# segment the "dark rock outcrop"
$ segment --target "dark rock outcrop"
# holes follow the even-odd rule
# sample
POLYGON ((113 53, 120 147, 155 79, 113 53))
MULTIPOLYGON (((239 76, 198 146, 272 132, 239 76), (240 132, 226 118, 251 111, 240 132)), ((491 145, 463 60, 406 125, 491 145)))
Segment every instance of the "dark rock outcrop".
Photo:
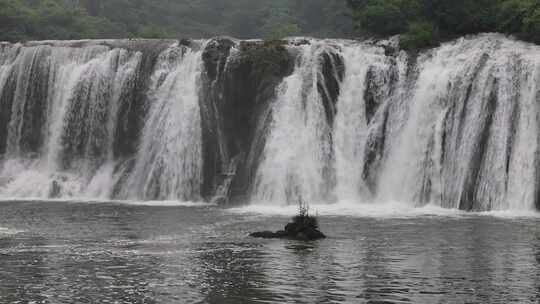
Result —
POLYGON ((55 199, 53 198, 59 198, 62 190, 59 182, 55 180, 53 180, 51 184, 51 185, 49 193, 49 198, 55 199))
POLYGON ((267 231, 257 232, 250 234, 251 237, 259 238, 272 239, 284 239, 304 241, 313 241, 323 239, 327 237, 319 230, 316 218, 306 214, 302 214, 293 218, 293 222, 287 224, 284 229, 276 232, 267 231))
POLYGON ((467 211, 480 211, 477 206, 481 206, 481 202, 477 199, 476 194, 478 182, 482 167, 486 161, 486 154, 488 141, 490 137, 490 133, 494 127, 494 121, 496 110, 499 104, 497 93, 499 82, 498 78, 493 78, 492 81, 490 94, 483 107, 482 116, 479 121, 481 125, 480 131, 475 139, 475 152, 471 157, 469 170, 468 170, 465 183, 465 190, 460 199, 459 209, 467 211))
POLYGON ((323 239, 327 237, 321 232, 317 229, 310 227, 301 227, 303 228, 295 227, 289 227, 290 223, 287 227, 290 229, 285 231, 281 230, 276 232, 269 231, 257 232, 250 234, 250 236, 255 238, 274 239, 284 239, 304 241, 313 241, 323 239))
POLYGON ((366 184, 372 195, 375 194, 377 181, 379 177, 381 163, 384 156, 386 141, 387 128, 389 115, 388 109, 386 109, 380 113, 383 117, 378 125, 374 125, 370 130, 366 143, 365 152, 365 161, 362 173, 362 177, 366 182, 366 184))
POLYGON ((120 97, 120 107, 118 110, 118 119, 114 143, 114 156, 118 158, 129 158, 136 154, 139 141, 146 119, 147 111, 149 107, 147 95, 151 76, 157 62, 160 54, 171 45, 171 41, 162 40, 144 40, 133 42, 124 42, 127 49, 133 52, 140 52, 142 55, 141 61, 137 68, 134 78, 127 85, 131 87, 125 89, 120 97))
POLYGON ((340 94, 340 86, 345 74, 345 66, 344 59, 336 53, 330 52, 326 52, 322 54, 321 61, 321 73, 323 77, 319 78, 317 84, 318 90, 322 97, 323 104, 329 125, 333 125, 337 109, 336 105, 340 94))
POLYGON ((287 232, 282 230, 280 231, 275 232, 269 231, 257 232, 250 234, 251 237, 268 239, 279 238, 287 238, 288 236, 287 232))
POLYGON ((202 79, 204 89, 201 95, 200 103, 202 122, 203 166, 203 173, 202 196, 208 199, 212 198, 215 194, 217 189, 222 182, 220 177, 224 175, 224 169, 227 165, 230 156, 226 144, 226 140, 223 133, 223 107, 222 81, 226 65, 232 49, 235 45, 234 41, 224 38, 217 38, 207 43, 202 56, 204 64, 204 73, 202 79))
POLYGON ((0 93, 0 154, 3 155, 7 149, 8 130, 10 119, 11 119, 13 103, 15 95, 16 83, 17 79, 17 75, 16 71, 12 71, 7 77, 3 90, 0 93))
POLYGON ((231 197, 235 201, 246 194, 251 176, 255 171, 260 148, 265 142, 260 142, 264 137, 257 133, 261 128, 260 123, 265 124, 267 120, 258 118, 269 114, 269 106, 275 95, 276 88, 282 80, 293 72, 294 58, 287 50, 283 42, 277 41, 266 42, 260 41, 245 41, 238 44, 229 38, 217 38, 207 44, 203 54, 203 59, 206 72, 203 79, 205 89, 201 101, 201 111, 203 119, 203 157, 204 161, 203 196, 208 197, 220 192, 220 195, 231 197), (230 175, 234 170, 234 176, 230 175))

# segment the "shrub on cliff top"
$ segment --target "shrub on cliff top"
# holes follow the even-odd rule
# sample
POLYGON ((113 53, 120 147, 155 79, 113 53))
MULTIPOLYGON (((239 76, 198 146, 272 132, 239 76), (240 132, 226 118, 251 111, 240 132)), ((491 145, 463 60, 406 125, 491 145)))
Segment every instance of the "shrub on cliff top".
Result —
POLYGON ((433 46, 436 45, 439 40, 437 30, 433 24, 429 22, 414 22, 410 24, 407 32, 401 36, 400 43, 401 48, 408 50, 415 50, 433 46))

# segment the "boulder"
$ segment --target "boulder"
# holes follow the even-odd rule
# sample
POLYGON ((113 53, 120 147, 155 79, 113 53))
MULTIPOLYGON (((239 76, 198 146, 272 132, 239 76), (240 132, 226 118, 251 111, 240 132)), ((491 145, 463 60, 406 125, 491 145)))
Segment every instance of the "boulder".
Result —
POLYGON ((261 232, 257 232, 250 234, 251 237, 268 239, 277 238, 285 238, 287 237, 287 233, 284 231, 273 232, 271 231, 265 231, 261 232))
POLYGON ((322 239, 327 238, 322 232, 318 230, 316 226, 310 225, 303 225, 297 222, 293 222, 286 225, 284 231, 276 231, 278 232, 267 231, 257 232, 250 234, 251 237, 269 239, 284 239, 304 241, 313 241, 322 239))
POLYGON ((62 190, 59 182, 55 180, 53 180, 50 187, 49 194, 49 198, 52 199, 59 198, 62 190))

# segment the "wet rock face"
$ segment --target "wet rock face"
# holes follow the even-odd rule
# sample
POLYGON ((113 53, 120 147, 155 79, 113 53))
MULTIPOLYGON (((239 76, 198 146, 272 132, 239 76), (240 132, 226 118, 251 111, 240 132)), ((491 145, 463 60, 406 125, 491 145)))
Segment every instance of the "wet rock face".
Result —
POLYGON ((299 240, 306 241, 310 241, 323 239, 327 237, 318 229, 317 225, 312 225, 308 223, 296 222, 296 221, 286 225, 285 230, 289 238, 299 240))
POLYGON ((223 169, 226 165, 229 157, 226 146, 226 141, 222 133, 223 127, 223 107, 222 80, 225 69, 225 66, 229 57, 231 49, 235 44, 232 40, 223 38, 224 39, 215 39, 207 43, 206 47, 202 55, 205 72, 202 77, 202 88, 200 104, 202 123, 202 141, 203 173, 202 196, 210 200, 215 193, 221 181, 220 177, 223 173, 223 169))
POLYGON ((61 186, 59 182, 55 180, 53 180, 50 187, 49 194, 49 198, 53 199, 58 198, 59 198, 62 190, 61 186))
POLYGON ((3 155, 6 151, 7 147, 8 129, 9 124, 12 113, 12 108, 15 91, 16 81, 16 73, 11 72, 6 81, 4 88, 0 94, 0 155, 3 155))
POLYGON ((280 42, 253 43, 249 42, 240 43, 238 55, 230 61, 223 88, 225 109, 223 113, 225 118, 224 132, 232 135, 227 145, 233 154, 242 154, 245 158, 237 172, 237 176, 232 185, 232 196, 241 196, 247 194, 252 174, 256 171, 260 155, 260 150, 264 145, 265 136, 256 133, 258 129, 266 125, 265 116, 270 110, 271 103, 274 99, 277 87, 285 77, 293 73, 294 59, 280 42))
POLYGON ((478 180, 480 175, 480 171, 485 162, 487 162, 486 155, 487 148, 490 133, 494 125, 494 118, 496 110, 499 105, 497 93, 499 84, 498 79, 494 78, 493 80, 493 87, 487 100, 483 107, 483 115, 479 120, 481 123, 481 127, 477 136, 476 141, 477 152, 473 155, 470 167, 466 177, 465 190, 460 199, 459 206, 459 210, 472 211, 480 211, 477 206, 481 206, 481 203, 477 201, 476 193, 478 180))
POLYGON ((233 159, 241 157, 236 170, 236 175, 231 185, 230 196, 245 195, 249 184, 248 180, 251 173, 254 169, 247 161, 253 147, 258 145, 255 132, 261 116, 268 108, 270 102, 273 98, 277 87, 284 77, 292 73, 294 66, 294 58, 289 53, 283 43, 279 41, 267 42, 257 41, 241 42, 237 44, 232 40, 224 38, 219 38, 208 43, 203 54, 203 59, 205 67, 204 85, 206 89, 203 95, 201 109, 203 121, 204 185, 203 196, 212 195, 223 182, 223 176, 228 175, 224 171, 233 159))
POLYGON ((235 46, 235 42, 229 39, 225 38, 217 38, 212 40, 207 44, 202 56, 205 65, 205 69, 206 73, 209 80, 213 81, 217 80, 218 76, 223 72, 225 64, 226 64, 232 47, 235 46))
POLYGON ((326 52, 328 53, 323 53, 321 60, 321 69, 323 77, 318 79, 318 90, 323 99, 323 103, 329 125, 333 125, 335 116, 337 111, 336 103, 337 103, 340 93, 340 85, 343 80, 345 71, 345 65, 342 57, 335 53, 326 52))
POLYGON ((382 122, 372 129, 368 136, 366 143, 365 157, 365 161, 362 174, 362 178, 366 181, 367 186, 372 195, 376 193, 377 182, 379 175, 381 163, 384 156, 386 141, 387 128, 389 113, 387 109, 380 114, 383 116, 382 122))
POLYGON ((366 105, 366 116, 368 123, 371 123, 374 117, 381 106, 394 92, 396 83, 399 77, 397 74, 397 70, 395 60, 388 58, 387 61, 389 62, 388 66, 392 68, 381 68, 373 65, 368 71, 366 77, 366 89, 364 93, 364 98, 366 105))
POLYGON ((224 81, 223 93, 224 97, 223 103, 225 122, 225 132, 232 133, 236 135, 229 144, 234 154, 249 150, 254 134, 258 114, 274 98, 276 88, 284 77, 292 73, 294 62, 292 57, 283 45, 278 42, 258 43, 242 42, 239 47, 239 52, 236 57, 231 58, 224 81))
POLYGON ((157 62, 159 55, 170 45, 165 41, 152 41, 138 44, 133 42, 129 49, 135 52, 142 52, 142 58, 135 75, 135 79, 130 83, 131 89, 125 90, 123 95, 119 97, 121 99, 117 125, 114 143, 114 156, 118 158, 127 158, 132 156, 136 153, 139 140, 139 136, 144 126, 149 106, 147 103, 147 94, 151 76, 157 62))

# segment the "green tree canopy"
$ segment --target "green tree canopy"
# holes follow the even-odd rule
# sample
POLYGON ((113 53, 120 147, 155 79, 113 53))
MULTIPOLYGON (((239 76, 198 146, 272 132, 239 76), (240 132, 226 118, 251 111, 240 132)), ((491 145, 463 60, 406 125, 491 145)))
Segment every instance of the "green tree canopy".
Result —
POLYGON ((397 34, 403 34, 403 46, 407 48, 418 48, 430 46, 437 43, 440 39, 448 39, 456 36, 484 32, 501 32, 516 35, 521 38, 535 42, 540 44, 540 1, 535 0, 400 0, 346 0, 353 13, 357 30, 361 33, 368 35, 383 36, 397 34))
POLYGON ((156 0, 0 0, 0 40, 57 39, 142 37, 147 38, 204 38, 220 35, 228 35, 240 38, 272 38, 290 35, 301 35, 341 37, 352 34, 352 20, 348 15, 348 8, 344 0, 156 0))

